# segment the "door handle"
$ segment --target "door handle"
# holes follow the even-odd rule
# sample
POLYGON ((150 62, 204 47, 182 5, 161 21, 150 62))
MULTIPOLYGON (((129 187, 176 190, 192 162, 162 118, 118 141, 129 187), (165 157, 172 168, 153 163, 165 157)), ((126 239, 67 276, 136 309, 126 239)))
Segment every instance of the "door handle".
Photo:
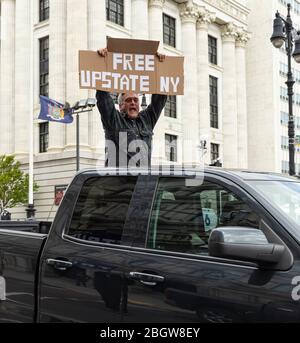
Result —
POLYGON ((72 262, 56 259, 55 259, 50 258, 46 260, 46 262, 47 264, 52 266, 56 269, 62 271, 68 270, 67 269, 72 267, 73 263, 72 262))
POLYGON ((160 282, 164 282, 165 278, 161 276, 153 274, 137 272, 130 272, 129 275, 131 279, 137 280, 141 282, 143 284, 149 286, 154 286, 158 283, 160 282))

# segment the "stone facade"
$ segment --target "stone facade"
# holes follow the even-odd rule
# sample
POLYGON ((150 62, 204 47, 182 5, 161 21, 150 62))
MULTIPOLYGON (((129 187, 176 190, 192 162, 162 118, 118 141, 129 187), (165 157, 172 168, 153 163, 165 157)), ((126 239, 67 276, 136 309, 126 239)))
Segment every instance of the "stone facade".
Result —
MULTIPOLYGON (((125 38, 160 40, 159 52, 175 56, 185 55, 185 95, 177 98, 177 119, 171 118, 162 115, 155 129, 153 156, 153 163, 165 162, 165 134, 178 136, 178 163, 198 161, 200 154, 200 140, 205 139, 207 143, 206 163, 210 163, 210 144, 215 143, 220 145, 220 156, 224 167, 236 167, 247 168, 247 118, 245 45, 249 38, 247 26, 248 10, 243 0, 177 0, 124 0, 124 27, 106 20, 105 0, 50 0, 50 19, 39 23, 38 6, 39 0, 33 0, 34 8, 30 7, 31 0, 1 0, 1 32, 0 61, 1 65, 0 118, 4 130, 0 138, 0 153, 14 153, 22 163, 24 170, 28 167, 28 139, 30 106, 28 102, 30 89, 28 84, 32 74, 34 82, 34 117, 37 118, 39 111, 39 39, 49 35, 49 97, 62 102, 68 101, 72 104, 82 98, 93 97, 95 92, 78 89, 78 50, 83 49, 95 50, 106 45, 106 36, 125 38), (209 75, 215 76, 218 80, 219 129, 210 128, 209 75), (176 48, 163 43, 163 12, 176 20, 176 48), (217 38, 218 64, 211 64, 208 60, 208 35, 217 38), (32 33, 34 42, 34 70, 30 70, 30 40, 32 33), (35 26, 30 26, 32 14, 35 26), (183 144, 187 140, 191 145, 183 144)), ((35 152, 34 156, 35 178, 40 187, 38 193, 34 196, 38 219, 52 219, 57 208, 53 203, 55 185, 68 184, 75 172, 75 158, 76 124, 65 125, 54 123, 49 123, 49 145, 47 153, 39 153, 39 119, 34 119, 35 152)), ((94 167, 97 163, 102 164, 104 159, 104 135, 96 108, 92 113, 80 116, 80 139, 81 167, 94 167)), ((12 210, 15 219, 24 217, 24 209, 19 208, 12 210)))
MULTIPOLYGON (((281 0, 249 0, 248 5, 250 9, 249 22, 249 30, 251 33, 251 38, 248 44, 246 60, 247 74, 248 122, 248 142, 249 168, 259 170, 279 172, 288 172, 288 144, 283 142, 287 140, 288 134, 287 123, 285 119, 288 113, 288 104, 287 97, 283 94, 287 89, 286 83, 287 57, 284 46, 280 49, 274 48, 270 41, 273 29, 273 22, 277 9, 284 18, 287 14, 287 1, 281 0)), ((300 135, 300 66, 292 59, 293 76, 295 80, 294 91, 294 108, 296 135, 300 135)), ((296 0, 292 2, 291 17, 296 27, 299 28, 300 12, 300 1, 296 0)), ((297 146, 295 156, 296 168, 296 172, 300 174, 300 150, 297 146)))

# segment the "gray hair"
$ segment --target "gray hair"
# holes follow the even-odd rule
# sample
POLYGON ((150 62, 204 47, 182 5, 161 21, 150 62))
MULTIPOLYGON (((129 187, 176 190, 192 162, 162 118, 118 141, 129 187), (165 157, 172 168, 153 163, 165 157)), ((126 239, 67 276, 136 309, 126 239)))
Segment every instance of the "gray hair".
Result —
POLYGON ((119 106, 123 104, 124 98, 125 93, 120 93, 118 96, 118 104, 119 106))

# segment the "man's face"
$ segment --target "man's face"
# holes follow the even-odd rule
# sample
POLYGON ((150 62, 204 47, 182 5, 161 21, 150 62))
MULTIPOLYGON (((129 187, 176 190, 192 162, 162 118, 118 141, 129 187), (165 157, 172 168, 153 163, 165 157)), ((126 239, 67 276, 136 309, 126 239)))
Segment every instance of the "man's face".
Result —
POLYGON ((131 92, 129 93, 125 93, 123 97, 123 102, 121 106, 120 104, 120 109, 123 113, 124 111, 130 119, 135 119, 138 117, 139 109, 139 98, 137 94, 131 92))

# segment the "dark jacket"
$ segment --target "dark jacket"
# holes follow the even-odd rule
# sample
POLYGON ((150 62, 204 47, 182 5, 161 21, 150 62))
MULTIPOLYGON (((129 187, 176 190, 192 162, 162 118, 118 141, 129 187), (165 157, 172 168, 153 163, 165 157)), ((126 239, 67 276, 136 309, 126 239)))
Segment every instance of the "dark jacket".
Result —
POLYGON ((129 163, 132 167, 136 160, 136 165, 140 165, 141 161, 146 161, 149 167, 151 163, 151 154, 153 130, 166 103, 167 95, 152 95, 151 104, 144 110, 140 111, 137 119, 129 119, 124 113, 120 113, 116 108, 113 100, 108 92, 101 91, 97 91, 96 95, 98 108, 100 113, 103 126, 105 132, 106 146, 106 158, 105 165, 113 167, 116 166, 127 167, 129 163), (113 147, 110 145, 113 141, 113 147), (114 155, 114 146, 116 150, 114 155), (116 159, 113 158, 115 154, 116 159))

